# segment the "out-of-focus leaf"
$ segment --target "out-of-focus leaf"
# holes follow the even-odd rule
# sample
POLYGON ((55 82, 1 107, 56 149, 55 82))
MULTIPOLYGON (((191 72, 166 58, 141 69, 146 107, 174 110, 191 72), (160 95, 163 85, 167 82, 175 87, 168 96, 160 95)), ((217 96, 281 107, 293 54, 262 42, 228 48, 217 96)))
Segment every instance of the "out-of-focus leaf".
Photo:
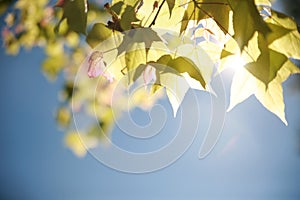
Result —
POLYGON ((65 138, 65 145, 70 148, 73 152, 73 153, 79 157, 84 157, 86 154, 88 149, 91 148, 95 147, 98 143, 98 142, 97 138, 91 137, 90 137, 86 134, 82 134, 75 132, 71 132, 67 134, 65 138))
POLYGON ((69 29, 78 33, 86 34, 87 19, 88 5, 87 0, 64 0, 62 5, 61 6, 63 9, 63 14, 62 18, 55 29, 57 32, 59 29, 60 23, 66 18, 69 29))
POLYGON ((63 107, 62 107, 58 109, 56 115, 56 119, 58 124, 63 127, 67 127, 70 123, 71 115, 69 110, 67 109, 69 108, 63 107))
POLYGON ((0 15, 1 15, 5 12, 9 5, 10 5, 15 1, 11 0, 1 0, 0 3, 0 15))
POLYGON ((42 70, 45 75, 51 80, 55 80, 58 74, 63 68, 65 64, 65 57, 62 55, 56 55, 58 56, 53 56, 49 57, 45 60, 44 61, 42 65, 42 70))

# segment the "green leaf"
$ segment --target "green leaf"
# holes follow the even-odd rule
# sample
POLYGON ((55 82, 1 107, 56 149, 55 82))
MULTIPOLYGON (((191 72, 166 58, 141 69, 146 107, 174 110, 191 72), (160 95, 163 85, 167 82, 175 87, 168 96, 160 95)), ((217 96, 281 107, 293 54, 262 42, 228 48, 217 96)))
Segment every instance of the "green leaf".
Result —
POLYGON ((190 1, 192 2, 189 2, 187 8, 184 13, 183 17, 181 21, 181 25, 180 32, 181 33, 186 30, 187 27, 190 20, 197 20, 197 22, 200 20, 198 15, 197 8, 194 3, 194 2, 190 1))
POLYGON ((229 27, 229 13, 231 10, 230 6, 228 4, 227 0, 218 0, 217 3, 218 3, 217 5, 215 0, 202 0, 200 1, 196 1, 200 3, 197 5, 199 10, 199 15, 198 15, 200 19, 211 18, 211 17, 215 20, 222 31, 226 34, 227 34, 229 27))
POLYGON ((110 9, 116 13, 117 15, 121 15, 123 4, 124 6, 124 2, 122 1, 120 1, 112 5, 110 9))
POLYGON ((195 2, 191 1, 188 5, 187 9, 185 11, 182 21, 181 28, 180 32, 182 33, 187 27, 189 21, 192 20, 196 20, 198 23, 201 19, 212 18, 213 18, 222 31, 226 34, 228 32, 229 26, 229 13, 231 9, 227 2, 227 0, 221 0, 217 1, 217 5, 215 0, 202 0, 195 2))
POLYGON ((94 137, 90 137, 86 134, 79 133, 74 131, 68 133, 67 134, 64 140, 66 146, 70 148, 73 152, 73 153, 79 157, 84 157, 87 153, 87 149, 96 147, 98 144, 98 139, 94 137))
POLYGON ((143 43, 145 49, 149 49, 151 46, 153 42, 160 42, 162 41, 158 34, 152 29, 150 28, 138 28, 140 29, 136 29, 125 32, 122 43, 119 45, 118 49, 118 53, 119 55, 125 51, 131 49, 132 44, 137 43, 143 43))
POLYGON ((268 44, 264 37, 260 34, 258 34, 258 46, 261 52, 260 56, 258 57, 257 61, 249 63, 244 67, 257 78, 267 85, 276 77, 277 72, 287 60, 288 58, 284 55, 268 48, 268 44))
POLYGON ((141 64, 135 69, 133 77, 133 82, 134 82, 140 77, 147 66, 146 64, 141 64))
POLYGON ((66 62, 64 55, 60 54, 61 55, 51 56, 49 57, 45 60, 44 61, 42 65, 42 70, 45 75, 51 80, 55 80, 57 77, 59 73, 63 68, 66 62))
POLYGON ((221 53, 220 59, 221 58, 222 59, 228 56, 234 55, 234 54, 224 49, 223 49, 221 53))
POLYGON ((255 0, 255 4, 258 5, 267 6, 271 7, 271 4, 269 0, 255 0))
POLYGON ((186 94, 190 87, 184 77, 173 74, 167 73, 160 75, 160 85, 166 88, 166 93, 173 110, 173 116, 176 117, 177 112, 186 94))
POLYGON ((59 29, 60 23, 66 18, 67 22, 69 29, 78 33, 86 34, 87 19, 87 15, 88 9, 87 0, 65 0, 62 6, 63 10, 63 15, 60 21, 55 28, 56 31, 60 30, 59 29))
POLYGON ((239 46, 241 51, 242 51, 244 47, 248 44, 248 42, 253 36, 256 31, 260 32, 265 38, 270 31, 270 30, 267 25, 263 20, 260 15, 255 5, 253 0, 228 0, 229 3, 233 11, 233 22, 234 34, 234 38, 237 42, 239 46))
POLYGON ((2 15, 10 5, 11 4, 15 1, 11 0, 1 0, 0 3, 0 15, 2 15))
POLYGON ((133 43, 126 52, 125 55, 125 61, 128 74, 129 85, 130 84, 132 83, 133 77, 132 78, 135 69, 142 64, 146 64, 146 52, 145 47, 143 43, 133 43))
POLYGON ((199 81, 203 88, 207 87, 204 79, 200 71, 194 63, 193 61, 186 57, 178 57, 174 59, 169 55, 165 55, 163 56, 157 60, 157 63, 168 66, 180 73, 182 73, 186 72, 193 78, 198 81, 199 81))
POLYGON ((113 31, 106 26, 102 23, 96 23, 88 34, 86 38, 86 42, 93 48, 99 44, 101 42, 102 42, 112 36, 113 31))
POLYGON ((230 104, 228 111, 234 108, 238 104, 242 102, 246 99, 253 94, 255 95, 257 99, 261 102, 264 107, 277 116, 287 125, 287 120, 286 122, 284 108, 285 106, 283 98, 282 83, 291 75, 296 73, 300 73, 300 69, 295 66, 290 60, 287 60, 277 73, 276 78, 272 80, 269 84, 267 88, 265 84, 256 78, 246 70, 242 68, 235 73, 232 83, 231 87, 230 104))
POLYGON ((271 17, 267 18, 266 21, 272 27, 271 23, 275 27, 277 27, 277 30, 276 31, 280 30, 282 32, 281 36, 275 37, 273 37, 271 42, 269 46, 270 48, 282 53, 288 57, 291 58, 300 59, 300 36, 297 24, 296 23, 292 18, 283 14, 272 10, 272 14, 271 17), (279 27, 281 27, 279 30, 278 26, 279 27), (286 31, 289 30, 288 32, 286 31))
POLYGON ((270 28, 271 32, 267 35, 267 40, 269 45, 270 44, 274 42, 274 41, 279 39, 292 31, 291 29, 284 28, 284 27, 269 23, 267 23, 269 28, 270 28))
POLYGON ((175 0, 167 0, 168 7, 169 9, 170 16, 171 18, 173 7, 174 9, 175 4, 175 0))
POLYGON ((130 23, 135 22, 139 21, 138 20, 136 17, 136 15, 135 8, 132 6, 127 6, 125 9, 125 10, 122 15, 120 21, 120 25, 123 31, 130 30, 132 28, 132 24, 130 23))

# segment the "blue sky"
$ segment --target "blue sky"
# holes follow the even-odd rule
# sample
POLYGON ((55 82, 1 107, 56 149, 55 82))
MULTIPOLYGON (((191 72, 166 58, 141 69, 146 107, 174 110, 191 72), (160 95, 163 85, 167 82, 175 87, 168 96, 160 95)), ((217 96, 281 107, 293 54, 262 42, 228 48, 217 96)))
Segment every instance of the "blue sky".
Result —
MULTIPOLYGON (((35 48, 29 52, 23 51, 19 55, 14 57, 5 55, 3 47, 0 51, 1 64, 0 71, 1 76, 0 83, 1 98, 0 105, 0 159, 0 199, 57 200, 72 199, 76 200, 117 199, 133 200, 138 199, 273 199, 300 199, 299 187, 300 183, 300 120, 299 113, 300 91, 293 90, 292 86, 295 81, 295 76, 289 79, 284 85, 284 91, 288 124, 287 128, 276 116, 268 112, 253 96, 227 114, 224 128, 221 138, 212 153, 203 160, 198 160, 198 152, 204 136, 203 131, 207 125, 207 117, 200 124, 200 130, 190 149, 178 160, 172 165, 156 172, 138 175, 119 172, 102 165, 89 154, 84 158, 79 158, 63 145, 63 133, 57 129, 53 113, 58 105, 58 94, 63 82, 61 76, 56 82, 50 83, 41 73, 40 66, 44 56, 41 49, 35 48)), ((200 109, 204 116, 208 116, 210 112, 206 108, 210 97, 202 92, 196 96, 200 103, 200 109)), ((187 95, 183 106, 189 106, 191 95, 187 95)), ((226 88, 229 89, 229 78, 226 82, 226 88)), ((231 72, 226 72, 225 77, 230 77, 231 72)), ((136 117, 143 114, 138 113, 136 117)))

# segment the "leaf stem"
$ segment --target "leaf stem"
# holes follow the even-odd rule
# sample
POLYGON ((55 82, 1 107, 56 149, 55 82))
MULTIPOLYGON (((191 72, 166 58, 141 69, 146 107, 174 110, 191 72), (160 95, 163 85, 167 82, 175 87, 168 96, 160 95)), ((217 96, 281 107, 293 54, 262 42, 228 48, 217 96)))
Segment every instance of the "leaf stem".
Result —
POLYGON ((155 25, 155 22, 160 12, 162 7, 166 0, 163 0, 159 7, 157 12, 153 20, 149 26, 149 28, 153 25, 155 25))

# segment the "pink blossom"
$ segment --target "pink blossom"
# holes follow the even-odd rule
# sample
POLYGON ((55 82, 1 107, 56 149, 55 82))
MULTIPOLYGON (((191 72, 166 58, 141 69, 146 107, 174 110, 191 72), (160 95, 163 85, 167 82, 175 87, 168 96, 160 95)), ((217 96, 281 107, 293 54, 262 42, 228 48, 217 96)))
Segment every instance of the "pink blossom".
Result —
POLYGON ((144 82, 145 85, 149 84, 151 81, 155 81, 156 79, 156 69, 150 65, 147 65, 143 72, 143 76, 144 82))
POLYGON ((46 7, 46 9, 44 11, 42 20, 40 22, 41 26, 45 27, 52 19, 54 14, 54 9, 51 7, 46 7))
POLYGON ((58 0, 56 4, 54 5, 57 7, 62 7, 64 5, 64 1, 66 0, 58 0))
POLYGON ((2 38, 4 38, 4 39, 10 35, 11 33, 8 27, 6 26, 2 29, 1 36, 2 34, 2 38))
POLYGON ((99 51, 94 51, 89 58, 88 63, 89 64, 88 73, 89 78, 95 78, 101 75, 111 82, 113 81, 113 77, 109 72, 105 71, 106 64, 103 60, 103 53, 99 51))

